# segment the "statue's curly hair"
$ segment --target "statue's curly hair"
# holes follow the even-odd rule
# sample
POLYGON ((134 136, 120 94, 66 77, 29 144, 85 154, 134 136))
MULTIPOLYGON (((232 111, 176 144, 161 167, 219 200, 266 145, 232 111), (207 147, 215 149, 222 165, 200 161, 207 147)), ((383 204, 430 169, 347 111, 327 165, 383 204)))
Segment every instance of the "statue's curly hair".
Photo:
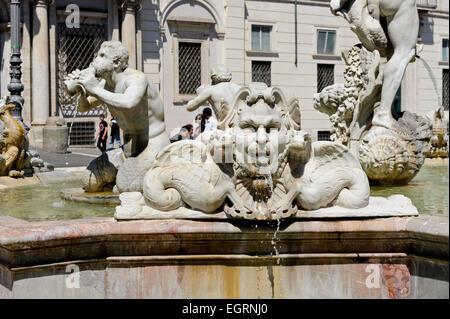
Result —
POLYGON ((128 49, 120 42, 118 41, 106 41, 102 43, 101 48, 108 49, 112 52, 114 53, 113 60, 119 59, 119 66, 120 66, 122 70, 124 70, 128 67, 129 55, 128 49))
POLYGON ((226 67, 221 65, 219 66, 213 67, 211 70, 211 79, 214 85, 215 84, 223 82, 230 82, 232 78, 232 74, 230 70, 226 67))

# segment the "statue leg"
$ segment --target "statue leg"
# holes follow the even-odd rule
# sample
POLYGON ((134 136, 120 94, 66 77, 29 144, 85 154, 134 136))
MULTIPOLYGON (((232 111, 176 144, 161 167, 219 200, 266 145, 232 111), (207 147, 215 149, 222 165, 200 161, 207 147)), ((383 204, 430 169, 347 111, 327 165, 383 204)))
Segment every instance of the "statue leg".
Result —
POLYGON ((396 93, 399 88, 407 66, 416 53, 416 45, 419 27, 419 19, 417 10, 415 6, 415 1, 406 0, 401 3, 399 8, 395 14, 388 18, 388 34, 394 49, 394 53, 390 60, 386 63, 384 70, 383 82, 381 96, 381 103, 374 111, 372 125, 377 126, 382 126, 387 128, 391 128, 395 121, 392 115, 391 109, 396 93))
POLYGON ((149 132, 145 131, 140 133, 134 134, 135 133, 126 135, 131 139, 131 157, 136 157, 143 152, 146 147, 147 147, 149 139, 148 138, 148 133, 149 132))

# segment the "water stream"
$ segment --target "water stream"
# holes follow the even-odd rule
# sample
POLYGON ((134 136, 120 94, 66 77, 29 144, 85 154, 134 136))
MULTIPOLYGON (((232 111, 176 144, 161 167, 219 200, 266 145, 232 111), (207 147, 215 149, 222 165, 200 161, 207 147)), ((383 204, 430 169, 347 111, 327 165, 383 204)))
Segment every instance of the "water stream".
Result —
POLYGON ((419 57, 419 60, 422 61, 423 64, 428 73, 433 84, 434 89, 438 100, 438 103, 439 107, 442 107, 442 100, 438 90, 436 78, 435 78, 430 66, 425 60, 419 57))

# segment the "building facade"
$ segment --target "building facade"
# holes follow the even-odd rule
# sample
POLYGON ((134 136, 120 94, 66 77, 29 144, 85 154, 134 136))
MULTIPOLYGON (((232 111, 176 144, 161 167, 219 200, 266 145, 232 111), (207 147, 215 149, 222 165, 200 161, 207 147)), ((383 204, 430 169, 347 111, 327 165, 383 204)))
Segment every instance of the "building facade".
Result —
MULTIPOLYGON (((328 117, 313 109, 313 94, 333 83, 344 82, 343 75, 345 65, 340 52, 359 42, 345 20, 331 15, 328 0, 125 0, 22 0, 22 81, 25 85, 23 119, 32 129, 30 135, 31 143, 39 148, 42 144, 42 130, 47 118, 53 115, 63 115, 68 123, 72 123, 70 145, 92 145, 99 114, 107 111, 101 107, 86 114, 76 113, 73 100, 61 89, 62 78, 69 72, 87 67, 103 40, 121 40, 130 51, 130 65, 146 73, 160 91, 165 107, 165 115, 168 131, 193 121, 195 114, 185 111, 185 104, 195 96, 196 88, 209 82, 210 67, 223 63, 233 72, 233 82, 245 86, 254 81, 265 82, 269 85, 280 87, 288 97, 299 97, 303 129, 310 131, 314 139, 328 139, 330 126, 328 117)), ((421 23, 419 40, 424 46, 420 59, 408 66, 396 103, 396 110, 411 111, 423 115, 437 108, 441 102, 448 111, 448 74, 449 0, 417 0, 421 23)), ((8 0, 0 0, 0 95, 7 95, 7 84, 9 80, 9 10, 8 0)))

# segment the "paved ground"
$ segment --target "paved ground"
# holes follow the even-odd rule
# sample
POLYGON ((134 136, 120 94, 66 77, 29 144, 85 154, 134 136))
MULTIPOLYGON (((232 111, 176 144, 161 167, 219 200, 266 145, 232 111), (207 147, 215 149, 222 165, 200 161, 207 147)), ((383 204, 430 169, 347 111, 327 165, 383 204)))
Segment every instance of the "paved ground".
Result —
POLYGON ((56 167, 86 167, 89 163, 91 161, 102 154, 97 148, 69 148, 68 153, 64 154, 50 153, 39 149, 37 150, 40 156, 44 161, 52 164, 56 167))

